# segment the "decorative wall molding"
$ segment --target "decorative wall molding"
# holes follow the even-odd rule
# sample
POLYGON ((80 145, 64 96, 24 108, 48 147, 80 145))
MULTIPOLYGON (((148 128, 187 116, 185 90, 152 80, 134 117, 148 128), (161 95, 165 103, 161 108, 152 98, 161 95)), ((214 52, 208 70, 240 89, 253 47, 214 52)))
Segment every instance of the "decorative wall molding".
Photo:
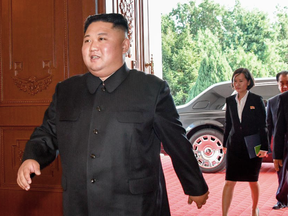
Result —
MULTIPOLYGON (((0 186, 2 183, 2 188, 13 188, 19 189, 19 187, 15 181, 15 176, 17 176, 17 172, 22 162, 25 147, 28 140, 35 127, 36 126, 24 126, 20 127, 0 127, 0 135, 3 139, 0 139, 0 146, 2 146, 2 152, 0 152, 0 157, 3 161, 1 169, 0 182, 0 186)), ((62 189, 60 184, 61 174, 61 166, 60 157, 57 157, 54 162, 41 171, 41 176, 37 177, 37 183, 34 183, 34 189, 39 190, 55 191, 53 190, 61 191, 62 189)))
POLYGON ((34 95, 48 88, 48 87, 52 82, 52 75, 50 75, 44 78, 40 79, 39 79, 35 76, 31 76, 27 79, 23 79, 18 77, 18 76, 13 77, 14 82, 17 87, 22 91, 26 92, 31 95, 34 95))
MULTIPOLYGON (((134 2, 131 0, 121 0, 119 4, 120 13, 125 16, 128 22, 129 29, 128 33, 128 37, 131 42, 130 44, 130 48, 132 46, 133 38, 133 33, 134 25, 133 27, 134 17, 134 2)), ((130 50, 128 53, 128 54, 129 59, 132 55, 130 50)))
POLYGON ((18 169, 21 164, 22 160, 22 159, 24 152, 25 145, 29 139, 28 138, 26 139, 20 139, 16 140, 16 143, 11 144, 12 151, 11 149, 12 155, 12 165, 13 169, 17 172, 18 169))

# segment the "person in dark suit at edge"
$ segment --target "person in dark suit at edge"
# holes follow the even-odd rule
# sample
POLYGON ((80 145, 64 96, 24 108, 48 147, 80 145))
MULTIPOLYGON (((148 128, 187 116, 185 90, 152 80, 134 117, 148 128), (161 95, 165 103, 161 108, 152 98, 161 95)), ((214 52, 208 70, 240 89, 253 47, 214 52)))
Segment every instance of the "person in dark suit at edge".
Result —
MULTIPOLYGON (((288 194, 286 177, 287 173, 286 169, 280 166, 278 172, 277 170, 278 182, 278 188, 276 194, 277 203, 271 208, 275 209, 281 209, 287 207, 287 196, 288 194), (284 190, 286 187, 286 191, 284 190)), ((278 104, 279 94, 268 100, 267 105, 267 123, 269 138, 269 140, 273 147, 273 139, 275 131, 277 116, 278 104)), ((288 71, 281 71, 276 75, 276 79, 280 93, 280 94, 287 91, 288 89, 288 71)), ((287 154, 287 150, 284 145, 283 153, 285 154, 283 156, 285 161, 285 159, 287 154)))
POLYGON ((130 70, 125 63, 125 56, 131 44, 128 38, 128 24, 126 18, 120 14, 101 14, 89 16, 85 22, 82 52, 84 62, 88 69, 88 73, 72 77, 58 84, 52 101, 45 113, 42 125, 36 128, 26 145, 23 157, 23 162, 18 171, 17 182, 22 189, 29 190, 31 182, 30 174, 41 175, 40 171, 54 160, 58 150, 61 157, 63 197, 63 210, 65 216, 87 215, 105 216, 109 215, 122 216, 145 216, 170 215, 165 183, 160 157, 161 141, 165 150, 170 156, 175 170, 185 192, 188 196, 188 204, 195 202, 199 209, 205 204, 209 194, 207 186, 194 155, 191 145, 186 136, 186 132, 181 123, 167 83, 153 75, 146 74, 136 70, 130 70))
POLYGON ((267 157, 268 145, 268 138, 266 124, 266 113, 263 101, 261 97, 249 91, 254 85, 254 80, 252 75, 247 68, 239 68, 232 74, 232 86, 238 94, 236 94, 226 98, 225 133, 224 131, 223 149, 226 154, 226 169, 225 184, 223 188, 222 199, 222 215, 227 216, 232 199, 235 186, 237 181, 248 182, 251 190, 252 202, 252 216, 258 216, 259 214, 258 203, 260 191, 258 181, 259 174, 263 157, 267 157), (259 152, 255 158, 250 158, 248 152, 244 137, 255 134, 259 134, 261 141, 261 147, 259 152))
MULTIPOLYGON (((277 106, 278 104, 277 116, 275 125, 274 129, 273 148, 273 159, 275 170, 280 173, 279 178, 279 186, 277 190, 276 196, 277 200, 287 207, 288 184, 287 183, 288 178, 287 173, 288 164, 287 149, 287 145, 288 125, 287 127, 288 121, 288 91, 286 91, 278 96, 278 101, 277 106)), ((287 79, 286 81, 286 89, 287 87, 287 79)))

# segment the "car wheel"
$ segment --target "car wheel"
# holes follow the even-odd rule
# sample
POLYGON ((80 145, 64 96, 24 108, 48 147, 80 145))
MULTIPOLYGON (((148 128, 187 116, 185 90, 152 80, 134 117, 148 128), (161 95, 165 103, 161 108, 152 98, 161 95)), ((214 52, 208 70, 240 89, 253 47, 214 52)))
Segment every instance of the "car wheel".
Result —
POLYGON ((220 132, 214 129, 204 129, 195 133, 190 139, 194 153, 199 165, 202 172, 211 173, 218 172, 224 169, 225 165, 225 154, 224 154, 222 142, 223 142, 223 134, 220 132))

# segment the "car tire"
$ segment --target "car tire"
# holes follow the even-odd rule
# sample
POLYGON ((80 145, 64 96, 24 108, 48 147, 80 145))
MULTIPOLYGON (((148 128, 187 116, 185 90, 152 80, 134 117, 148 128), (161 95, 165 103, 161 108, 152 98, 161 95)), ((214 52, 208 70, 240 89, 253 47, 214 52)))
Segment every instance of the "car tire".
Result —
POLYGON ((197 161, 202 172, 209 173, 213 173, 221 171, 225 168, 225 155, 223 149, 223 134, 220 132, 214 129, 207 128, 196 132, 196 133, 192 135, 190 139, 189 139, 193 149, 195 157, 197 161))

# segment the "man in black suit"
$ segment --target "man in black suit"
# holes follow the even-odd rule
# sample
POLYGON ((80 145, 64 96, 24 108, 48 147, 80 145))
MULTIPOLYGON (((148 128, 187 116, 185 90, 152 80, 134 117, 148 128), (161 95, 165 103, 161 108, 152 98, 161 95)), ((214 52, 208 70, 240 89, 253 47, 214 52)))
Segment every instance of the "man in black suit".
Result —
MULTIPOLYGON (((275 138, 273 143, 273 138, 275 134, 276 130, 277 114, 278 106, 278 102, 280 94, 268 100, 267 107, 267 123, 269 135, 269 139, 274 146, 273 154, 274 162, 276 162, 278 179, 278 184, 279 182, 278 188, 276 194, 277 203, 271 208, 276 209, 281 209, 287 207, 287 197, 288 193, 287 189, 286 174, 287 176, 286 170, 282 165, 282 161, 286 159, 287 150, 284 145, 280 152, 278 154, 277 149, 279 149, 279 144, 275 143, 275 138), (281 166, 278 166, 278 159, 281 159, 281 166)), ((282 93, 288 90, 288 71, 282 71, 276 75, 276 78, 279 90, 282 93)))
POLYGON ((205 204, 209 194, 207 185, 203 177, 181 123, 168 86, 166 82, 154 76, 135 70, 129 70, 125 63, 125 56, 130 46, 127 21, 121 14, 101 14, 88 17, 85 23, 82 50, 83 60, 89 71, 88 73, 70 78, 58 84, 52 101, 44 116, 43 124, 35 130, 26 145, 22 164, 18 171, 17 182, 22 189, 29 190, 31 182, 30 173, 41 174, 40 170, 52 162, 59 151, 62 167, 63 207, 65 216, 95 215, 100 216, 114 215, 119 216, 147 216, 170 215, 166 189, 160 157, 161 141, 165 150, 170 156, 177 174, 190 204, 194 201, 199 209, 205 204))

